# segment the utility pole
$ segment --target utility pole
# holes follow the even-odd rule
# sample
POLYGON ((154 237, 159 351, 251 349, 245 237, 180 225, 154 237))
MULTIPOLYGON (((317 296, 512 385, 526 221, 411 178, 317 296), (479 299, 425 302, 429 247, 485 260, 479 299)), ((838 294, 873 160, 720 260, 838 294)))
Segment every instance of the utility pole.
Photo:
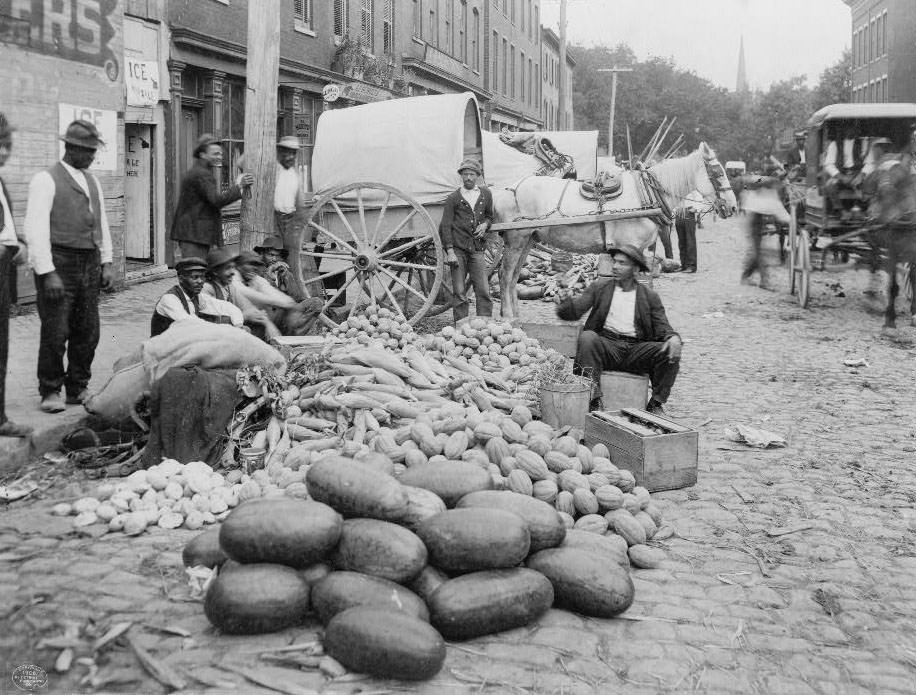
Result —
POLYGON ((273 201, 276 172, 276 126, 280 33, 281 0, 259 0, 248 4, 246 91, 245 96, 245 169, 256 177, 250 196, 243 199, 241 209, 241 249, 249 250, 259 243, 262 237, 273 233, 273 201))
POLYGON ((558 106, 559 110, 558 129, 561 130, 568 128, 567 117, 567 100, 568 88, 566 76, 567 70, 567 22, 566 18, 567 6, 567 0, 560 0, 559 39, 559 57, 560 67, 558 73, 558 106))
POLYGON ((598 69, 597 72, 610 72, 612 75, 612 84, 609 114, 608 135, 608 156, 613 157, 613 138, 617 81, 618 73, 625 72, 632 72, 633 68, 622 68, 615 66, 611 68, 598 69))

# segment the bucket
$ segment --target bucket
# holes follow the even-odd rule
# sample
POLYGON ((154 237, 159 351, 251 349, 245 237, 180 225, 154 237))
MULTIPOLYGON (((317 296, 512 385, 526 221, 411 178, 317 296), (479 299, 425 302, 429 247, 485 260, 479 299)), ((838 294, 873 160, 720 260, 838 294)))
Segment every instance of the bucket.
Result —
POLYGON ((592 383, 548 383, 541 387, 540 398, 541 419, 548 424, 555 428, 570 426, 583 428, 589 411, 589 404, 591 399, 592 383))
POLYGON ((255 471, 264 468, 266 453, 265 449, 257 447, 246 447, 239 450, 239 461, 241 469, 248 475, 255 471))

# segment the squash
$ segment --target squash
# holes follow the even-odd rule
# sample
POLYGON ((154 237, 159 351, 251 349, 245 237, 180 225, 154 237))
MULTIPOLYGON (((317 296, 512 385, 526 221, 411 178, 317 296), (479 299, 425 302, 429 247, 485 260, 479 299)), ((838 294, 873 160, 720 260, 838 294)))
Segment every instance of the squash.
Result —
POLYGON ((499 509, 513 513, 522 519, 526 525, 530 536, 530 545, 529 552, 535 552, 542 549, 561 545, 566 534, 566 528, 556 510, 549 504, 529 496, 507 491, 478 491, 463 497, 458 503, 457 508, 482 508, 499 509))
POLYGON ((399 583, 407 583, 417 576, 426 564, 427 550, 420 538, 408 529, 393 523, 372 519, 350 519, 344 522, 337 548, 331 558, 331 563, 336 569, 353 571, 380 577, 399 583))
POLYGON ((436 493, 449 508, 453 507, 461 497, 471 492, 490 489, 492 485, 491 477, 487 469, 471 462, 461 461, 445 461, 408 468, 400 477, 400 482, 404 485, 419 487, 436 493))
POLYGON ((389 580, 360 573, 347 571, 336 571, 328 574, 312 587, 311 598, 312 609, 325 626, 336 614, 350 608, 361 605, 400 611, 428 622, 429 616, 427 606, 421 598, 407 588, 389 580))
POLYGON ((228 559, 219 542, 220 528, 214 528, 197 535, 186 544, 182 552, 183 564, 188 567, 201 566, 212 568, 221 566, 228 559))
POLYGON ((227 572, 221 572, 209 587, 204 602, 204 611, 207 618, 216 627, 227 634, 259 634, 279 631, 305 622, 309 606, 309 585, 295 569, 276 564, 252 564, 238 566, 227 572))
POLYGON ((325 652, 350 670, 378 677, 408 680, 421 680, 430 678, 440 671, 446 657, 445 643, 440 634, 428 623, 401 612, 358 605, 334 616, 326 627, 323 641, 325 652))
POLYGON ((342 525, 342 518, 333 508, 319 502, 282 497, 276 497, 271 499, 253 500, 242 504, 231 511, 219 530, 219 541, 222 548, 229 557, 243 563, 275 563, 297 568, 303 568, 323 560, 339 541, 342 525))
POLYGON ((405 513, 408 503, 407 495, 400 483, 391 476, 380 471, 373 465, 336 455, 329 455, 309 467, 306 479, 309 494, 313 499, 331 506, 345 517, 361 517, 385 520, 397 520, 405 513))
POLYGON ((428 599, 431 623, 448 639, 467 639, 524 626, 535 620, 549 609, 554 600, 554 592, 550 581, 540 573, 524 568, 513 568, 475 572, 451 579, 442 584, 428 599))
POLYGON ((501 509, 477 508, 451 509, 421 522, 417 528, 417 533, 427 548, 431 564, 447 572, 460 573, 482 570, 512 567, 520 563, 528 554, 530 546, 530 535, 526 523, 516 514, 501 509))
POLYGON ((635 590, 628 571, 613 559, 595 555, 585 549, 570 547, 561 547, 542 550, 530 556, 526 562, 526 566, 544 574, 553 585, 556 605, 593 617, 613 617, 628 609, 633 602, 635 590))

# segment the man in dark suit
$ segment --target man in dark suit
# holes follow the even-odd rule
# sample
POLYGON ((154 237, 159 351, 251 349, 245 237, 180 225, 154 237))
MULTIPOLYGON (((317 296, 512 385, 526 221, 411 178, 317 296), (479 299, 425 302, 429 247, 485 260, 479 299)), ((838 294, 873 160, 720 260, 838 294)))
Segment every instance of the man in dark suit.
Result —
POLYGON ((224 192, 220 192, 214 169, 222 166, 222 148, 217 138, 211 134, 204 134, 199 139, 194 152, 195 164, 184 176, 170 235, 171 239, 179 242, 182 257, 205 257, 212 246, 221 246, 221 209, 242 197, 242 188, 253 185, 254 179, 250 173, 239 174, 234 185, 224 192))
MULTIPOLYGON (((580 295, 574 298, 569 291, 563 292, 556 314, 562 320, 578 320, 586 311, 590 311, 579 339, 575 363, 579 372, 592 376, 596 386, 594 393, 600 393, 600 376, 602 371, 610 370, 649 375, 653 393, 646 407, 647 411, 663 415, 663 405, 667 400, 678 373, 682 346, 680 337, 669 324, 659 294, 636 281, 636 269, 649 270, 639 249, 631 244, 608 250, 612 257, 612 280, 598 280, 580 295)), ((591 409, 597 409, 597 398, 592 401, 591 409)))
MULTIPOLYGON (((5 407, 5 388, 8 356, 9 328, 9 313, 11 301, 15 301, 17 274, 15 266, 25 262, 25 244, 17 233, 13 220, 10 199, 4 182, 0 178, 0 436, 15 437, 26 437, 32 432, 31 428, 9 421, 6 416, 5 407)), ((12 150, 12 134, 14 130, 3 113, 0 113, 0 167, 4 166, 12 150)))
POLYGON ((451 267, 452 284, 456 303, 453 307, 453 315, 455 322, 467 317, 469 311, 465 278, 469 275, 476 299, 476 316, 483 318, 492 317, 492 302, 489 291, 489 281, 485 253, 487 247, 486 234, 493 222, 493 199, 489 189, 476 183, 482 172, 480 164, 472 159, 465 159, 457 170, 462 179, 462 186, 446 198, 439 230, 443 245, 446 251, 446 261, 451 267))

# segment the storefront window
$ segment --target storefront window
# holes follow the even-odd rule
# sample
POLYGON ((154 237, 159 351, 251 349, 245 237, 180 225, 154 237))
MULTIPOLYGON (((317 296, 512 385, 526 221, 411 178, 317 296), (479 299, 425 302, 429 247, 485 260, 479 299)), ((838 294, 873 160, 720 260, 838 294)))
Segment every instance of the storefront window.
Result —
POLYGON ((221 140, 223 149, 223 164, 221 174, 221 184, 224 189, 228 188, 239 172, 238 162, 244 150, 245 84, 240 80, 227 79, 224 84, 222 105, 223 111, 221 140))

